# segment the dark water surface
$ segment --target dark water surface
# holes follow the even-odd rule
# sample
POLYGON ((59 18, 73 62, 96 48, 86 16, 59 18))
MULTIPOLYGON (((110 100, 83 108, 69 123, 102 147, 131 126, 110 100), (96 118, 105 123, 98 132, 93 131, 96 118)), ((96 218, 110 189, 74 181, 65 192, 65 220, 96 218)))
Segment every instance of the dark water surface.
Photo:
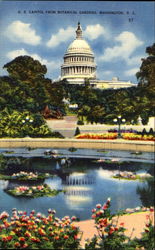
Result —
POLYGON ((12 149, 14 150, 3 149, 2 152, 7 157, 9 164, 9 173, 17 172, 21 170, 29 171, 48 172, 55 175, 53 177, 45 180, 44 183, 46 183, 53 189, 60 189, 65 190, 65 193, 60 193, 54 197, 27 198, 19 197, 14 197, 6 193, 4 189, 11 185, 27 185, 27 183, 24 184, 0 180, 0 212, 4 211, 11 212, 12 208, 16 208, 19 210, 25 210, 29 212, 33 209, 46 215, 49 208, 57 210, 56 216, 61 218, 66 215, 72 216, 74 215, 80 218, 80 220, 90 219, 91 215, 91 209, 95 207, 95 205, 99 203, 103 204, 109 196, 111 199, 111 209, 113 212, 127 208, 133 208, 139 206, 148 206, 152 205, 153 187, 153 183, 146 181, 145 182, 114 179, 112 175, 116 173, 121 169, 121 171, 132 171, 137 173, 148 172, 153 173, 152 154, 144 153, 137 155, 131 153, 133 152, 117 151, 81 150, 72 151, 65 149, 57 150, 56 155, 45 155, 44 153, 45 149, 12 149), (68 164, 64 165, 62 159, 68 158, 68 164), (97 162, 98 158, 104 161, 102 162, 97 162))

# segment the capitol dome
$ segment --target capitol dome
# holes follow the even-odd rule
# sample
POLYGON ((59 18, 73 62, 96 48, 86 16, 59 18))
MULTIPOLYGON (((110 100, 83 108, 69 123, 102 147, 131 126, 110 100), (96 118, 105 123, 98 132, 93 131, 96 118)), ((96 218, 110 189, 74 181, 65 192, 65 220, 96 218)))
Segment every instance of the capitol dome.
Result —
POLYGON ((75 39, 69 46, 67 50, 66 54, 81 52, 82 53, 88 53, 92 55, 93 55, 93 53, 88 43, 83 39, 75 39))
POLYGON ((82 29, 80 23, 78 23, 78 26, 76 32, 76 38, 69 46, 64 56, 64 62, 62 66, 61 67, 61 80, 66 79, 70 83, 76 84, 77 83, 83 83, 86 78, 92 79, 96 79, 96 65, 94 61, 94 55, 92 50, 90 46, 84 38, 83 40, 82 33, 82 29))

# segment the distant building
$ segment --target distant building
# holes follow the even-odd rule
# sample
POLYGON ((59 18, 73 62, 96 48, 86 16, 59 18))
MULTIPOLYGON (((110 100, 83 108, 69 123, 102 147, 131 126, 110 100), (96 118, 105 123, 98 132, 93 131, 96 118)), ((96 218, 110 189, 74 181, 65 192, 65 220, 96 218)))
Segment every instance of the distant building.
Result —
POLYGON ((95 62, 95 59, 94 54, 90 46, 87 41, 83 38, 82 34, 82 30, 79 22, 78 25, 76 32, 76 38, 69 46, 64 56, 64 62, 61 67, 61 80, 67 79, 66 80, 71 84, 83 84, 85 80, 85 79, 89 79, 91 86, 92 84, 94 88, 124 88, 134 86, 136 85, 134 84, 129 81, 120 81, 117 77, 113 77, 111 81, 107 80, 98 80, 96 77, 96 72, 97 66, 95 62))

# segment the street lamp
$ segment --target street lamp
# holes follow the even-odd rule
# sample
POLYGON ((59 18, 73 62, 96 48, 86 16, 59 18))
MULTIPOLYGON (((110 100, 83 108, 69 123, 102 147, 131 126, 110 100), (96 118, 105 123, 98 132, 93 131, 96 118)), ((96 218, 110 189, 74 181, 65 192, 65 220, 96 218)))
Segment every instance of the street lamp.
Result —
MULTIPOLYGON (((24 124, 27 125, 29 124, 27 123, 32 124, 33 123, 33 119, 29 119, 31 118, 28 116, 26 116, 25 119, 22 120, 23 126, 24 124)), ((27 126, 26 125, 26 127, 27 127, 27 126)))
POLYGON ((122 138, 121 133, 121 124, 125 122, 126 120, 125 119, 120 116, 122 115, 120 115, 116 118, 112 120, 118 124, 118 138, 122 138))

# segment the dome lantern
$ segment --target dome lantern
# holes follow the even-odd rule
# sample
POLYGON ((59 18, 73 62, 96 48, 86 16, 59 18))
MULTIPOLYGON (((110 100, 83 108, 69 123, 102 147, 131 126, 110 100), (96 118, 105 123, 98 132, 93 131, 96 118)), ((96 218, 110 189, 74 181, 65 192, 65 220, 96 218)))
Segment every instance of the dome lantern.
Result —
POLYGON ((81 39, 82 37, 82 31, 81 27, 80 22, 78 22, 78 26, 76 32, 76 39, 81 39))

